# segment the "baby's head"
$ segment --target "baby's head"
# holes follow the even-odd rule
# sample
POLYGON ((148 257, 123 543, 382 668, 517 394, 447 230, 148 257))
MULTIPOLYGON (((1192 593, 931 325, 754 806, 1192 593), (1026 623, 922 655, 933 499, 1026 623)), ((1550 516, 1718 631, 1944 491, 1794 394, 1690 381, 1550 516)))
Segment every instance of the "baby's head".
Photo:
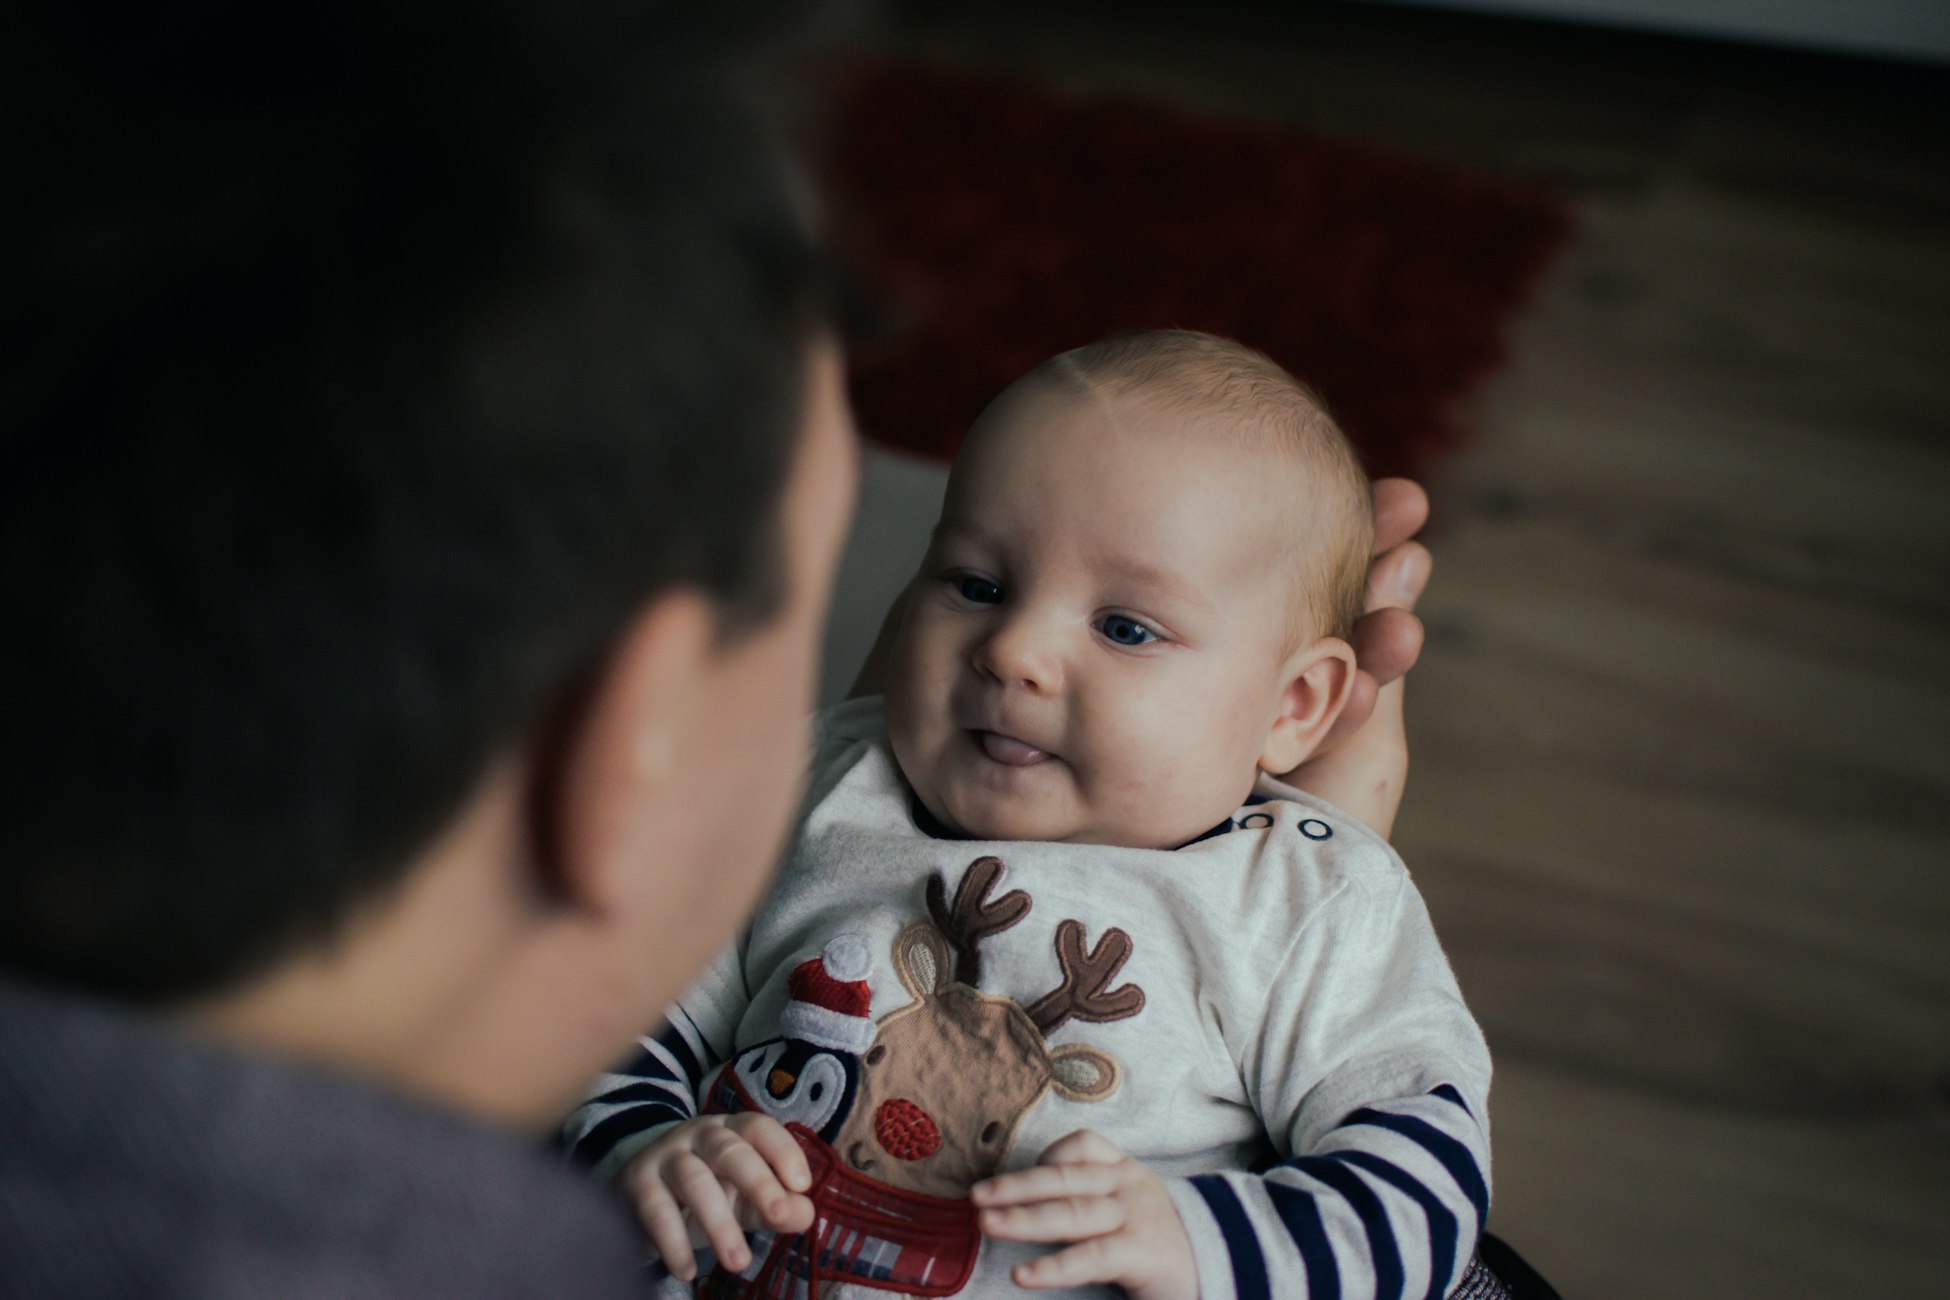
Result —
POLYGON ((1344 705, 1354 669, 1346 635, 1361 609, 1373 532, 1369 484, 1345 438, 1307 388, 1257 352, 1215 337, 1180 330, 1119 336, 1048 360, 1010 387, 979 418, 954 465, 941 518, 907 601, 888 674, 887 711, 895 757, 921 803, 946 826, 970 836, 1173 848, 1218 824, 1245 800, 1259 771, 1286 772, 1312 752, 1344 705))

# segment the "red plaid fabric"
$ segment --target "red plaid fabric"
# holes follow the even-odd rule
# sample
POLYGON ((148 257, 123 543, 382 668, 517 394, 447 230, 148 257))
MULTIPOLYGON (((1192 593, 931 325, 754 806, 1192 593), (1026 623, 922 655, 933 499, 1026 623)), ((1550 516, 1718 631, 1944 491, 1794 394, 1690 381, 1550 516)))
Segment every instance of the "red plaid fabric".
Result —
POLYGON ((846 1167, 832 1147, 799 1124, 787 1126, 805 1152, 812 1173, 815 1220, 809 1232, 782 1238, 756 1233, 753 1243, 754 1265, 742 1276, 719 1267, 700 1286, 699 1295, 714 1300, 809 1300, 824 1282, 837 1282, 919 1296, 949 1296, 963 1289, 972 1273, 980 1242, 974 1205, 966 1200, 948 1200, 888 1186, 846 1167))

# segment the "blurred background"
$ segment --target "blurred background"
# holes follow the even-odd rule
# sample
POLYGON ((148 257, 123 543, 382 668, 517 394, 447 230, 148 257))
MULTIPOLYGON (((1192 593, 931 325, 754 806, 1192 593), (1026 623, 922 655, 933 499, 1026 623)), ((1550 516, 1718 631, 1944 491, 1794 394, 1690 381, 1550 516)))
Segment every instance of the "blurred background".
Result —
POLYGON ((1376 3, 882 3, 871 7, 827 177, 841 225, 896 305, 890 338, 860 356, 855 387, 874 452, 829 640, 825 694, 842 695, 888 602, 919 559, 957 432, 984 395, 1034 359, 1114 325, 1204 325, 1257 344, 1321 387, 1377 466, 1416 472, 1435 498, 1427 649, 1409 690, 1412 779, 1397 838, 1496 1054, 1494 1228, 1571 1298, 1950 1295, 1950 350, 1950 7, 1939 0, 1500 0, 1435 8, 1376 3))

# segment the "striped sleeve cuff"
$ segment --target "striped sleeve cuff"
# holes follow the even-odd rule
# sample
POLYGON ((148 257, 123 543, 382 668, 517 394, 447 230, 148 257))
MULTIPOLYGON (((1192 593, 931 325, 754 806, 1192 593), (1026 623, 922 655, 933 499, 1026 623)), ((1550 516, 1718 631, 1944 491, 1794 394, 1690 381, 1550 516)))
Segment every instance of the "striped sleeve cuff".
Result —
POLYGON ((628 1160, 671 1126, 697 1114, 696 1089, 709 1063, 700 1041, 677 1025, 666 1023, 656 1034, 639 1040, 639 1050, 626 1064, 599 1080, 588 1099, 567 1119, 562 1138, 570 1157, 603 1178, 613 1177, 628 1160))
POLYGON ((632 1158, 682 1121, 671 1120, 639 1129, 620 1139, 592 1166, 592 1173, 602 1182, 614 1181, 632 1158))
POLYGON ((1196 1184, 1199 1180, 1188 1178, 1165 1178, 1164 1184, 1191 1241, 1199 1287, 1200 1300, 1229 1300, 1236 1295, 1234 1272, 1226 1236, 1205 1196, 1196 1184))
POLYGON ((1262 1175, 1225 1171, 1165 1182, 1192 1242, 1201 1295, 1208 1300, 1305 1296, 1312 1300, 1368 1300, 1383 1296, 1404 1300, 1442 1300, 1466 1265, 1489 1206, 1486 1141, 1472 1111, 1452 1089, 1442 1088, 1420 1097, 1398 1099, 1355 1110, 1311 1152, 1275 1165, 1262 1175))

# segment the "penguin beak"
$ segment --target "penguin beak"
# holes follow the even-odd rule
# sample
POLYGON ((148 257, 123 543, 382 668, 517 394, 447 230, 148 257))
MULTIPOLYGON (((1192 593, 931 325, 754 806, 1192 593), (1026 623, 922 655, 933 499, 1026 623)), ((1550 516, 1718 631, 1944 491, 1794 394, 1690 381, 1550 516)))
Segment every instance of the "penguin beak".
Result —
POLYGON ((770 1095, 776 1099, 781 1099, 790 1093, 796 1082, 796 1074, 781 1068, 775 1068, 768 1073, 767 1088, 770 1095))

